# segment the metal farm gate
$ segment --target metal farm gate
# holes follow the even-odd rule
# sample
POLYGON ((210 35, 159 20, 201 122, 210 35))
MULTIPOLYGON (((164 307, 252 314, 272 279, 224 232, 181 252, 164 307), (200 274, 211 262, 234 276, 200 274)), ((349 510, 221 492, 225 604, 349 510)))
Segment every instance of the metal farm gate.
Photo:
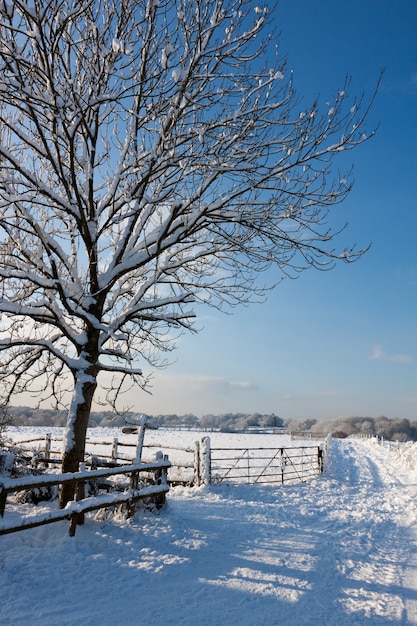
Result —
POLYGON ((259 484, 278 483, 283 484, 289 482, 303 482, 317 475, 323 471, 323 449, 319 446, 304 446, 300 447, 274 448, 210 448, 210 482, 222 482, 229 481, 235 483, 259 484))

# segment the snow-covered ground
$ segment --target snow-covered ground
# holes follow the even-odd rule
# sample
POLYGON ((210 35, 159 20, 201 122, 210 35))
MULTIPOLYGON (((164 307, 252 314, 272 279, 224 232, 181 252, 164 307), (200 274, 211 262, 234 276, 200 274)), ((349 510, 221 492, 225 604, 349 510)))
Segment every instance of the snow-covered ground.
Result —
MULTIPOLYGON (((0 623, 9 625, 158 626, 274 626, 279 624, 332 626, 417 624, 417 444, 381 445, 372 440, 333 440, 325 474, 305 484, 273 487, 246 485, 171 489, 166 507, 158 514, 140 511, 129 522, 116 514, 105 520, 100 512, 88 519, 73 538, 69 538, 67 521, 0 537, 0 623)), ((167 444, 169 432, 153 434, 167 444)))

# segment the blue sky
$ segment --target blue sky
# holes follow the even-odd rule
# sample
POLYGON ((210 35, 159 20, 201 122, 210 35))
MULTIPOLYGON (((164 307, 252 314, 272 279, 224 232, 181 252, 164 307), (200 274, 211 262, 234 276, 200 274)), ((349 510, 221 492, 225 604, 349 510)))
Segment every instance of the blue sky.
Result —
POLYGON ((281 51, 287 53, 289 68, 293 69, 296 88, 307 104, 318 93, 325 99, 342 87, 346 74, 352 75, 352 93, 372 92, 382 66, 386 68, 382 84, 368 123, 369 129, 379 123, 377 137, 349 154, 354 167, 354 189, 345 203, 337 209, 337 220, 349 220, 349 229, 342 235, 342 241, 372 246, 368 253, 355 264, 324 273, 311 270, 302 274, 299 280, 282 282, 264 304, 236 309, 230 316, 208 309, 200 309, 200 325, 205 328, 197 335, 181 337, 173 357, 177 361, 165 370, 155 372, 151 397, 138 391, 124 399, 135 411, 149 413, 193 413, 200 416, 208 413, 243 412, 274 413, 288 419, 329 418, 345 415, 380 416, 417 419, 417 36, 417 1, 351 0, 348 4, 326 0, 281 0, 276 14, 277 26, 281 33, 281 51))

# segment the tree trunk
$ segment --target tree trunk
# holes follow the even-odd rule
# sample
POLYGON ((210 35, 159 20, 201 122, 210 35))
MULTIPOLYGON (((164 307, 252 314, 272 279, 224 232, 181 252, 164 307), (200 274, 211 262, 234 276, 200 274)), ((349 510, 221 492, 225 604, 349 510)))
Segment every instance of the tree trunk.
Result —
MULTIPOLYGON (((62 459, 62 473, 79 471, 79 466, 84 460, 86 437, 93 397, 97 386, 96 377, 86 376, 83 371, 75 382, 74 394, 69 413, 64 437, 62 459)), ((67 483, 62 486, 60 494, 60 508, 64 508, 68 502, 74 499, 75 489, 75 484, 67 483)))

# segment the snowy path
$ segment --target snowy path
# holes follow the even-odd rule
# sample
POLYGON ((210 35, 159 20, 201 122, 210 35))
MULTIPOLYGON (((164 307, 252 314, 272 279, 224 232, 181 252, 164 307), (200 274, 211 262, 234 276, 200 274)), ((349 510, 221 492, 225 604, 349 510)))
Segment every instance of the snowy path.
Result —
POLYGON ((371 442, 333 441, 331 462, 325 475, 308 484, 275 488, 248 486, 171 490, 168 507, 158 516, 148 513, 136 515, 132 523, 89 520, 72 539, 67 536, 67 525, 61 523, 0 538, 0 624, 108 626, 112 625, 195 626, 272 626, 276 624, 333 626, 417 624, 417 444, 410 448, 410 459, 398 448, 389 449, 371 442))

